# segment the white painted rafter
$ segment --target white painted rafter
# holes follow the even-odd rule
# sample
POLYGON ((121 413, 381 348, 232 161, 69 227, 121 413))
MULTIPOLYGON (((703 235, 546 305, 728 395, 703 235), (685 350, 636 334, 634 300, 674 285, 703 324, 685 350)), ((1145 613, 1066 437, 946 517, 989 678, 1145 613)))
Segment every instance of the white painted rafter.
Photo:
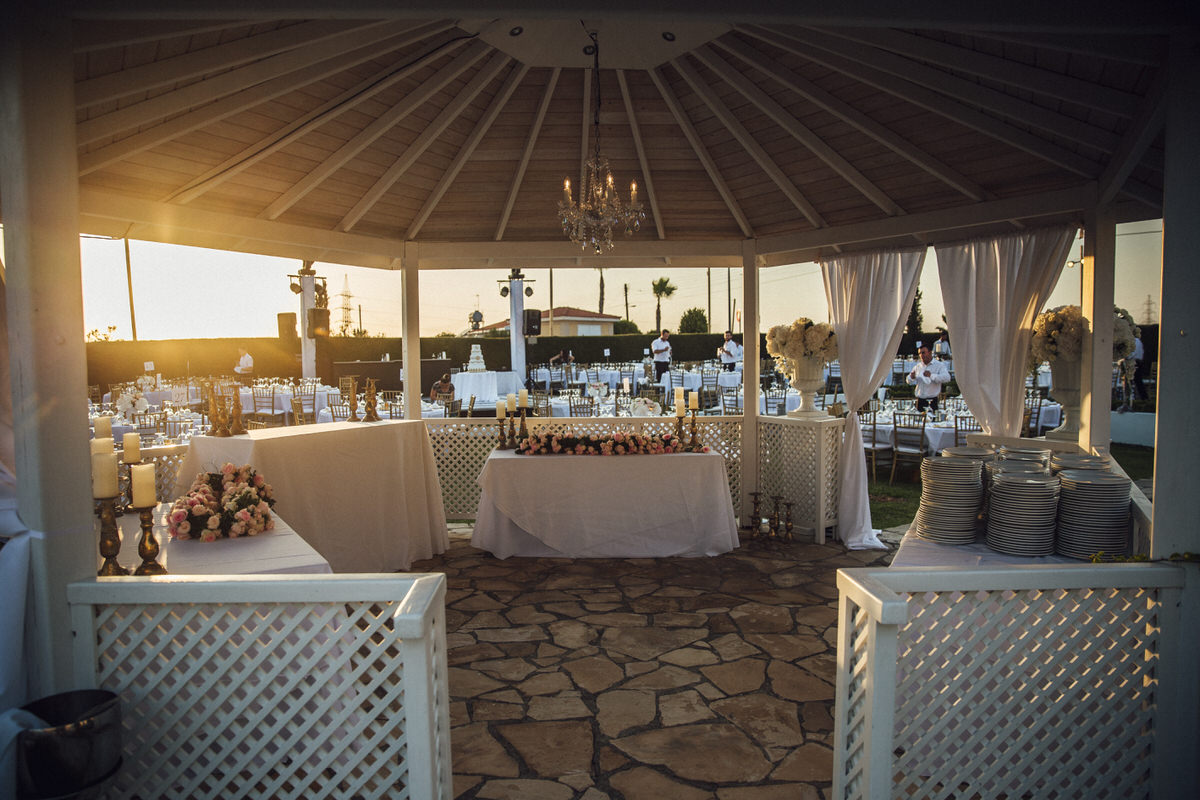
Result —
POLYGON ((1151 87, 1117 150, 1099 178, 1099 205, 1105 206, 1112 202, 1123 188, 1138 199, 1156 205, 1162 205, 1162 193, 1154 190, 1147 191, 1141 185, 1125 186, 1133 170, 1141 161, 1144 154, 1163 128, 1166 114, 1165 81, 1160 77, 1151 87))
POLYGON ((691 121, 668 85, 660 67, 649 71, 649 75, 686 138, 745 237, 750 238, 754 236, 753 229, 733 194, 729 188, 691 121))
POLYGON ((409 241, 415 240, 421 229, 471 156, 497 117, 529 70, 527 65, 518 63, 513 69, 500 88, 451 163, 444 171, 439 181, 411 223, 405 237, 409 241))
POLYGON ((364 194, 338 224, 340 230, 349 231, 403 175, 446 129, 500 73, 511 60, 503 53, 497 50, 492 56, 471 79, 421 132, 417 137, 364 194))
POLYGON ((494 236, 494 241, 499 241, 503 238, 515 201, 534 151, 535 146, 562 70, 556 67, 551 71, 541 100, 527 136, 525 146, 512 179, 494 236))
POLYGON ((400 120, 409 115, 469 68, 492 49, 476 39, 469 47, 421 85, 379 116, 286 191, 259 214, 260 218, 275 219, 310 192, 342 166, 385 133, 400 120))
POLYGON ((236 19, 214 21, 210 19, 193 20, 133 19, 93 20, 85 24, 75 24, 72 34, 72 48, 77 54, 179 37, 197 35, 257 24, 249 21, 236 19))
MULTIPOLYGON (((685 81, 735 139, 775 184, 796 209, 802 213, 814 227, 824 227, 825 223, 819 212, 748 131, 694 69, 682 57, 670 62, 685 81)), ((903 213, 892 202, 890 213, 903 213)))
POLYGON ((412 24, 407 22, 379 22, 365 25, 329 38, 301 51, 288 51, 149 98, 77 123, 77 142, 83 145, 120 134, 126 131, 155 123, 174 114, 191 110, 211 102, 214 97, 222 97, 298 71, 317 62, 383 40, 407 30, 412 24))
MULTIPOLYGON (((975 201, 990 199, 991 195, 976 183, 896 134, 890 129, 819 86, 776 62, 767 59, 761 54, 734 37, 723 37, 714 43, 780 83, 786 88, 804 97, 882 144, 933 176, 975 201)), ((695 51, 695 55, 710 66, 718 60, 712 47, 704 47, 695 51)), ((730 69, 733 74, 741 75, 736 69, 730 69)))
POLYGON ((659 240, 666 239, 665 230, 655 189, 644 145, 624 70, 618 69, 616 73, 634 144, 642 174, 643 182, 658 236, 659 240))

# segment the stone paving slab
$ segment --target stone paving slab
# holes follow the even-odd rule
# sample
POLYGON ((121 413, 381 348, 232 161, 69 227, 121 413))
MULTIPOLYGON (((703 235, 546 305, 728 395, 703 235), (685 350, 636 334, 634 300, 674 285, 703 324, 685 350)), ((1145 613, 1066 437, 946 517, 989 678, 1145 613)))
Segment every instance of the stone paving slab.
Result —
POLYGON ((847 551, 841 544, 747 540, 735 552, 712 558, 616 559, 497 559, 470 546, 470 525, 451 524, 451 544, 446 554, 412 565, 415 572, 444 572, 448 578, 447 625, 455 797, 480 800, 528 798, 600 800, 759 800, 828 798, 832 774, 832 710, 838 568, 888 565, 906 526, 882 533, 890 551, 847 551))

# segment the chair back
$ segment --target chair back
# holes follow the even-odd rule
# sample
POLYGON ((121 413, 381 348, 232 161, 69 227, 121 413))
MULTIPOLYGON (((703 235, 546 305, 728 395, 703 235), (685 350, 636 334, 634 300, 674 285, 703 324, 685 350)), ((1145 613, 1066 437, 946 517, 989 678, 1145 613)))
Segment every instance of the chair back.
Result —
POLYGON ((476 396, 472 394, 469 399, 469 403, 466 411, 460 414, 465 417, 472 417, 474 408, 476 401, 476 396))
POLYGON ((545 417, 551 416, 550 397, 550 393, 535 389, 531 397, 531 412, 532 416, 545 417))
POLYGON ((460 399, 445 403, 444 408, 444 417, 457 417, 461 415, 462 405, 462 400, 460 399))
POLYGON ((926 451, 924 435, 926 419, 925 414, 898 412, 893 415, 894 427, 894 450, 908 454, 924 454, 926 451))
POLYGON ((786 412, 786 401, 787 393, 786 389, 778 388, 767 389, 764 395, 765 399, 765 416, 783 416, 786 412))
POLYGON ((722 387, 720 395, 721 410, 723 415, 734 416, 743 414, 742 399, 742 394, 738 387, 722 387))
POLYGON ((358 376, 344 376, 339 378, 339 392, 343 402, 348 402, 350 394, 353 390, 354 378, 358 376))
POLYGON ((350 409, 348 403, 338 402, 328 404, 333 421, 348 421, 350 414, 350 409))
POLYGON ((273 387, 256 387, 251 388, 252 396, 253 414, 273 414, 275 408, 274 395, 275 391, 273 387))
POLYGON ((959 446, 967 444, 967 436, 973 432, 982 432, 982 426, 972 414, 959 414, 955 416, 955 445, 959 446))
POLYGON ((864 447, 870 447, 878 441, 877 434, 877 429, 876 412, 873 410, 869 410, 864 407, 858 413, 861 436, 864 447))
MULTIPOLYGON (((450 392, 449 393, 441 392, 435 393, 435 403, 442 406, 449 406, 454 400, 454 393, 450 392)), ((460 406, 461 408, 461 401, 459 401, 460 406)))
POLYGON ((570 414, 571 417, 590 417, 595 416, 596 405, 594 397, 578 397, 572 396, 568 399, 570 414))
POLYGON ((308 424, 312 421, 305 412, 303 407, 303 403, 299 395, 293 395, 290 402, 292 417, 292 425, 299 425, 308 424))

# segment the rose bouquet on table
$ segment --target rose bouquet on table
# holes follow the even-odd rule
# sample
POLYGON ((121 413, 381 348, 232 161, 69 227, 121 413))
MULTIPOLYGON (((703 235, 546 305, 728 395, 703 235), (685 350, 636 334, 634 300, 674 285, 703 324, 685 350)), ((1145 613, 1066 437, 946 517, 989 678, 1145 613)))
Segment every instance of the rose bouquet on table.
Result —
POLYGON ((816 323, 805 317, 801 317, 790 325, 780 325, 770 328, 767 334, 766 343, 768 354, 774 357, 781 372, 794 380, 800 363, 806 359, 817 358, 827 362, 836 360, 838 356, 837 335, 828 323, 816 323))
POLYGON ((632 455, 695 452, 709 452, 709 446, 692 447, 672 434, 650 435, 633 432, 617 432, 607 435, 577 435, 572 432, 557 433, 548 432, 533 433, 518 442, 516 450, 517 454, 538 455, 554 454, 567 455, 632 455))
POLYGON ((251 536, 273 528, 274 524, 270 511, 276 501, 271 487, 260 473, 248 464, 237 468, 231 463, 226 463, 216 472, 199 473, 188 492, 174 503, 168 516, 168 529, 172 539, 198 539, 209 542, 226 537, 251 536))
POLYGON ((116 399, 115 404, 117 411, 127 417, 130 413, 141 413, 149 410, 149 402, 143 392, 135 390, 122 392, 116 399))
POLYGON ((139 390, 144 392, 154 390, 157 385, 156 377, 149 375, 141 375, 134 381, 139 390))

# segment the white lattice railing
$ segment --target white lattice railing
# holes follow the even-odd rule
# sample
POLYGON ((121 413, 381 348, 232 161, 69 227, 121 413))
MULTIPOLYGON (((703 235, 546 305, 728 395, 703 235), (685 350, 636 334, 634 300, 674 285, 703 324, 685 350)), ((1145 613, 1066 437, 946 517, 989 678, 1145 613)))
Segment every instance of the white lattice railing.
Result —
POLYGON ((773 509, 769 499, 774 495, 795 503, 794 520, 798 526, 812 530, 816 542, 824 543, 826 528, 836 527, 840 478, 839 463, 845 419, 833 417, 813 419, 781 417, 759 417, 759 489, 763 494, 761 510, 773 509))
POLYGON ((1179 681, 1193 679, 1168 668, 1171 659, 1160 662, 1160 647, 1181 636, 1178 608, 1185 573, 1168 565, 1114 565, 986 569, 904 568, 839 570, 840 607, 835 718, 834 799, 955 797, 1120 798, 1150 797, 1161 773, 1153 762, 1161 710, 1179 681))
MULTIPOLYGON (((437 464, 447 519, 474 519, 477 513, 480 490, 476 481, 497 439, 497 420, 480 418, 453 418, 445 420, 427 419, 426 423, 437 464)), ((673 417, 547 417, 526 420, 529 430, 573 431, 577 433, 604 434, 620 430, 656 434, 673 432, 675 424, 673 417)), ((740 515, 741 499, 741 439, 742 417, 697 417, 698 439, 724 456, 735 515, 740 515)))
POLYGON ((176 798, 452 798, 444 602, 445 575, 378 575, 342 576, 183 576, 103 579, 70 585, 77 683, 118 692, 122 701, 124 765, 107 797, 176 798))

